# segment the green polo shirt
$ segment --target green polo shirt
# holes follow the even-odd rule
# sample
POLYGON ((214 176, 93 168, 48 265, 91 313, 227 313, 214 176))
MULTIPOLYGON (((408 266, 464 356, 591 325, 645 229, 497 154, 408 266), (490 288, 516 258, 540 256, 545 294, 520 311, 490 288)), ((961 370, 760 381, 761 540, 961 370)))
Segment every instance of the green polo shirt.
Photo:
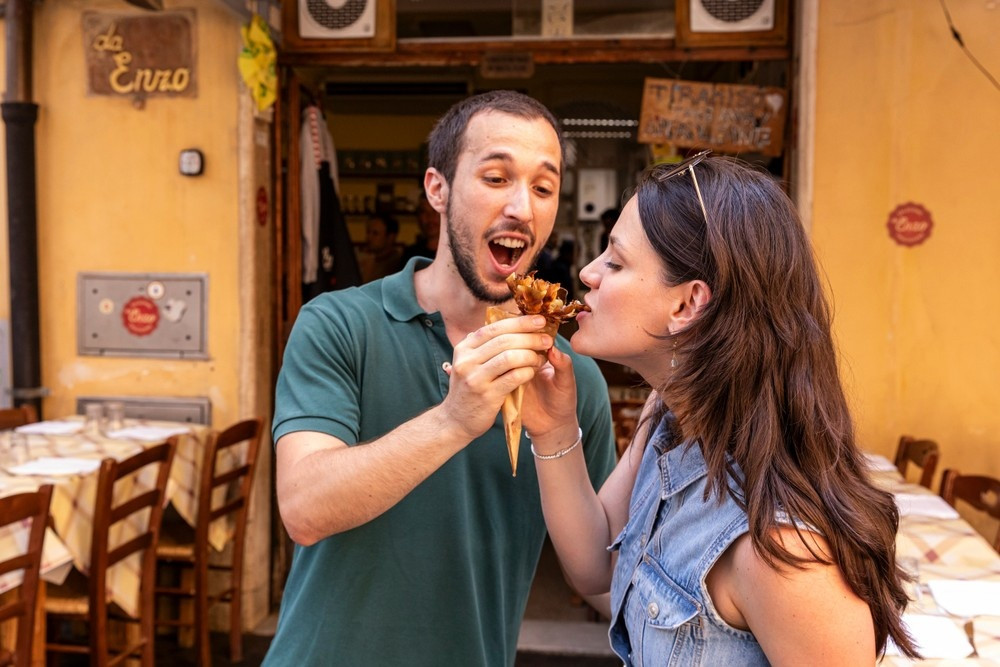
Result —
MULTIPOLYGON (((271 666, 356 665, 391 666, 510 666, 514 661, 519 627, 545 533, 536 474, 527 439, 522 437, 517 477, 512 476, 500 415, 491 430, 454 456, 390 510, 366 524, 295 551, 280 610, 277 632, 263 664, 271 666)), ((440 313, 424 313, 416 301, 413 273, 429 261, 414 257, 401 272, 358 288, 323 294, 303 307, 292 331, 277 384, 273 437, 304 430, 327 433, 351 444, 373 440, 443 400, 450 381, 440 366, 453 355, 440 313)), ((588 468, 597 488, 614 466, 612 426, 605 382, 593 360, 573 354, 564 338, 555 343, 573 357, 579 391, 578 410, 588 468)))

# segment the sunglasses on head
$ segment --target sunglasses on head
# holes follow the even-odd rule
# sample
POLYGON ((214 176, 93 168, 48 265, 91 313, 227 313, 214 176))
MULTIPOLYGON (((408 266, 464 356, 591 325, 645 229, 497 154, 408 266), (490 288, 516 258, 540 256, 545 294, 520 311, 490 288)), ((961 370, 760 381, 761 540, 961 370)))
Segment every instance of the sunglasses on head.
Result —
POLYGON ((704 150, 676 164, 664 165, 656 169, 653 174, 654 178, 660 182, 664 182, 675 176, 689 170, 694 185, 704 218, 706 226, 710 225, 706 208, 694 168, 699 163, 709 156, 712 150, 704 150))

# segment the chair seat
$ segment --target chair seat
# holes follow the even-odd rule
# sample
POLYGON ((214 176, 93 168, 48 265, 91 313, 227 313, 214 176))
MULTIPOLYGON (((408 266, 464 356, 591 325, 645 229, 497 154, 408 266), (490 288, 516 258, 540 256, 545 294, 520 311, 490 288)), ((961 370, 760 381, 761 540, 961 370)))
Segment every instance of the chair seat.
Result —
POLYGON ((157 559, 194 562, 194 544, 185 542, 178 541, 175 536, 162 532, 156 550, 157 559))
MULTIPOLYGON (((74 570, 62 585, 48 584, 45 601, 45 611, 52 614, 66 616, 86 616, 89 612, 89 595, 86 578, 74 570)), ((109 594, 105 597, 110 605, 111 601, 109 594)))
POLYGON ((12 652, 8 650, 0 648, 0 667, 5 667, 8 665, 14 665, 14 657, 12 652))

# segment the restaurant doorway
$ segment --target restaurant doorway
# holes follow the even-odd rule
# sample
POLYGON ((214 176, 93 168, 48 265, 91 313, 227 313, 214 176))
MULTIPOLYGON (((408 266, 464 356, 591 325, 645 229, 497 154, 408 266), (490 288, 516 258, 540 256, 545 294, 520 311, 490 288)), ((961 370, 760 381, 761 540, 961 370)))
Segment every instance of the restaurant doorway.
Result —
MULTIPOLYGON (((530 77, 493 79, 481 64, 396 66, 377 60, 332 66, 293 65, 282 68, 282 110, 279 115, 280 187, 283 211, 279 218, 278 326, 280 350, 300 308, 309 295, 302 287, 303 246, 299 203, 303 159, 308 159, 308 129, 304 125, 308 106, 319 110, 336 148, 340 207, 352 244, 359 248, 365 239, 365 222, 374 211, 390 212, 399 222, 398 244, 412 244, 418 237, 417 210, 426 160, 425 141, 436 119, 453 103, 470 94, 498 88, 517 89, 541 100, 561 120, 567 141, 566 166, 553 238, 573 244, 571 272, 575 283, 577 271, 601 251, 603 227, 599 216, 608 208, 617 208, 637 175, 663 148, 637 141, 645 79, 653 78, 777 87, 792 101, 793 74, 791 57, 758 60, 732 57, 726 59, 649 62, 565 62, 533 65, 530 77)), ((562 615, 570 619, 593 616, 564 583, 547 544, 536 582, 536 600, 556 596, 557 605, 528 603, 540 614, 562 615)), ((784 151, 776 156, 743 152, 739 157, 760 164, 792 190, 792 135, 789 121, 785 126, 784 151)), ((638 377, 627 368, 601 363, 613 400, 644 396, 638 377)), ((272 590, 277 605, 291 558, 291 546, 279 523, 274 526, 275 562, 272 590)))

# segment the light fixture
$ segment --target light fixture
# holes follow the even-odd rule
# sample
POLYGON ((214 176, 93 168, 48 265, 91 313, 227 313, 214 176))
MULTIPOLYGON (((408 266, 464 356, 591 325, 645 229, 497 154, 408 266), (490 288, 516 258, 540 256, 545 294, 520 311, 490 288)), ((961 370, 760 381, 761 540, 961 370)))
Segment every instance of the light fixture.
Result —
POLYGON ((180 152, 179 163, 179 170, 182 175, 191 176, 196 176, 202 174, 204 170, 204 158, 203 154, 200 150, 192 148, 193 149, 185 149, 180 152))
POLYGON ((129 4, 144 9, 157 11, 161 11, 164 9, 163 0, 124 0, 129 4))

